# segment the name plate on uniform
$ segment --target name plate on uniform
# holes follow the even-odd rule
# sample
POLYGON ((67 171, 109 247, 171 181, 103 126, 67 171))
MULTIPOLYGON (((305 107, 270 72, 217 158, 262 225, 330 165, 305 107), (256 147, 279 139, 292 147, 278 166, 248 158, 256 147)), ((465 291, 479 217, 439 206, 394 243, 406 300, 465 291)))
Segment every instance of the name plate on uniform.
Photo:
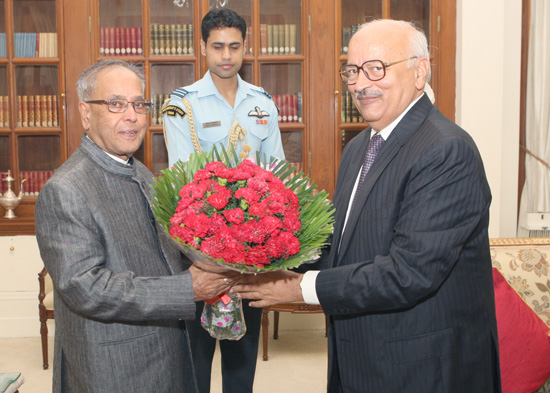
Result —
POLYGON ((202 124, 203 129, 204 128, 208 128, 217 127, 221 126, 221 121, 214 121, 212 122, 207 122, 202 124))

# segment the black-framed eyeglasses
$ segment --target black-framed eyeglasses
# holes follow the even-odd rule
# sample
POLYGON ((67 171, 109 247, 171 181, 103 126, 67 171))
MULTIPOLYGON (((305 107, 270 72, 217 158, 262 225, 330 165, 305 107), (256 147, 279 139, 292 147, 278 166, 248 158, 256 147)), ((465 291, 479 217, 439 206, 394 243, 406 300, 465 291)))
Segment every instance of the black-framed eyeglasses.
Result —
POLYGON ((152 107, 152 103, 148 101, 144 100, 129 101, 126 99, 112 99, 108 100, 94 100, 84 101, 85 103, 96 104, 102 104, 107 105, 109 112, 116 113, 122 113, 126 111, 128 107, 128 104, 131 104, 135 112, 140 114, 144 114, 150 112, 152 107))
POLYGON ((341 67, 339 73, 344 84, 352 85, 357 82, 359 74, 359 70, 362 70, 367 78, 372 81, 377 81, 383 79, 386 75, 386 68, 398 63, 418 58, 418 56, 413 56, 408 58, 388 63, 385 63, 380 60, 370 60, 365 62, 360 66, 350 64, 346 64, 341 67))

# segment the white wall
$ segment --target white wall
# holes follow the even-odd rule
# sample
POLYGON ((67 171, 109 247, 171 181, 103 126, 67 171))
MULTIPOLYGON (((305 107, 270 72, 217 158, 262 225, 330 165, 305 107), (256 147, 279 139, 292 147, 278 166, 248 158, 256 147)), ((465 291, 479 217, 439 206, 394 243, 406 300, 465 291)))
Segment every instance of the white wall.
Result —
MULTIPOLYGON (((471 134, 480 149, 493 195, 490 228, 490 237, 514 237, 516 233, 518 167, 520 66, 521 48, 521 0, 457 0, 457 84, 456 121, 471 134)), ((39 334, 37 299, 37 273, 42 269, 35 238, 31 236, 14 237, 0 237, 0 337, 35 336, 39 334)), ((320 315, 292 315, 282 312, 280 329, 307 328, 324 328, 324 318, 320 315)))
POLYGON ((517 200, 518 186, 520 77, 521 41, 521 21, 522 13, 521 0, 457 0, 457 86, 456 121, 471 134, 477 144, 482 156, 493 196, 491 211, 490 237, 516 237, 517 200))

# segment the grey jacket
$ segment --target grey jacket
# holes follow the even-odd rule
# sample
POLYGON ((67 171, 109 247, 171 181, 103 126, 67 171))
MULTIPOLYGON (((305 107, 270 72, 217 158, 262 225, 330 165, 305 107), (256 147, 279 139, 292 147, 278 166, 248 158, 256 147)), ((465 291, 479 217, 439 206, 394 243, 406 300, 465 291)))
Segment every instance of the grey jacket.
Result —
POLYGON ((131 158, 131 165, 124 165, 114 160, 84 135, 79 148, 56 172, 41 191, 36 204, 36 232, 41 256, 54 282, 56 319, 53 392, 197 392, 187 335, 180 320, 194 318, 195 309, 191 277, 184 267, 179 253, 160 230, 150 208, 153 175, 143 164, 131 158))

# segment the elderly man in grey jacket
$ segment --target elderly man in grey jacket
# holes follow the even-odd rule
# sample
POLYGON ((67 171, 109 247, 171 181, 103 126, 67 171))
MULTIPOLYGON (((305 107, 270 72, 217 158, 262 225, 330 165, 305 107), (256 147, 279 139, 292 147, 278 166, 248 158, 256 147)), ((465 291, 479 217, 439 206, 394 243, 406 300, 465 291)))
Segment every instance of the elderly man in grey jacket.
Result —
POLYGON ((85 69, 78 82, 79 108, 83 125, 87 133, 83 135, 80 147, 56 172, 40 193, 36 207, 36 232, 42 258, 53 280, 55 288, 56 316, 53 392, 197 392, 187 334, 182 320, 194 318, 196 301, 210 298, 230 288, 225 279, 230 276, 216 271, 205 271, 192 266, 186 270, 179 253, 162 232, 151 211, 152 173, 132 156, 142 143, 146 130, 146 113, 150 111, 150 103, 143 98, 144 80, 140 68, 119 60, 105 60, 85 69))

